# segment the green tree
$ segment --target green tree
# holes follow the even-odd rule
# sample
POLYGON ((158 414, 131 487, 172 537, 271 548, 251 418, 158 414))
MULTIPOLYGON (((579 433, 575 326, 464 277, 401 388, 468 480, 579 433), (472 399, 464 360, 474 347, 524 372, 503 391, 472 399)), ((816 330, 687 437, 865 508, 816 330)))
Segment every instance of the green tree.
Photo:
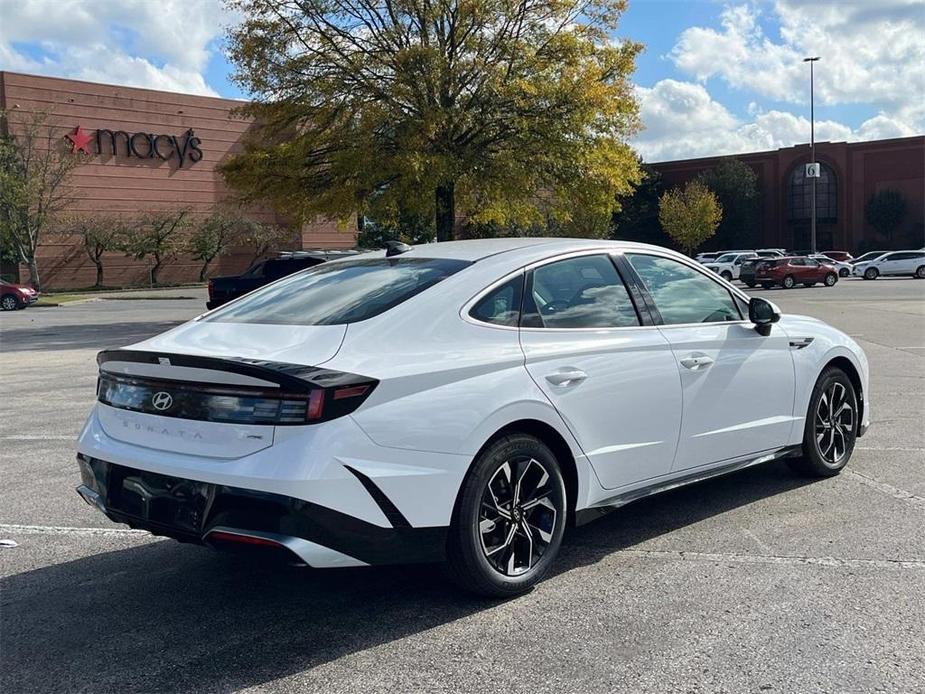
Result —
POLYGON ((737 159, 724 159, 720 164, 702 174, 701 179, 710 190, 714 192, 722 208, 722 218, 710 245, 716 248, 751 248, 760 240, 761 198, 757 175, 751 167, 737 159))
POLYGON ((121 216, 113 215, 83 215, 67 219, 61 226, 62 233, 78 238, 86 255, 96 268, 95 287, 102 287, 104 283, 104 271, 103 258, 106 252, 123 250, 130 233, 131 227, 128 221, 121 216))
POLYGON ((294 240, 294 232, 285 226, 276 224, 267 223, 245 218, 242 222, 241 237, 242 244, 248 246, 252 252, 251 264, 268 254, 271 250, 276 249, 281 245, 294 240))
POLYGON ((185 235, 189 225, 189 211, 185 209, 170 211, 156 211, 143 214, 131 228, 130 233, 123 246, 123 251, 138 260, 153 258, 154 262, 150 269, 150 280, 152 285, 158 284, 159 273, 165 263, 174 258, 186 247, 185 235))
POLYGON ((237 66, 235 79, 255 100, 242 111, 256 120, 242 151, 222 167, 227 181, 249 201, 266 201, 302 220, 318 214, 346 219, 355 212, 381 220, 402 210, 433 217, 438 241, 453 238, 458 205, 474 223, 537 225, 551 218, 564 225, 581 214, 609 219, 618 197, 629 192, 640 174, 627 140, 638 128, 638 108, 629 79, 640 44, 610 38, 626 5, 625 0, 401 0, 226 0, 244 19, 228 36, 230 57, 237 66))
POLYGON ((891 189, 885 189, 872 194, 865 206, 865 218, 872 227, 889 241, 892 241, 895 232, 899 226, 906 212, 906 201, 899 191, 891 189))
POLYGON ((659 220, 659 200, 665 189, 661 174, 651 166, 645 165, 640 161, 642 180, 633 193, 620 201, 620 210, 613 215, 608 236, 612 239, 647 243, 669 247, 673 243, 661 227, 659 220))
POLYGON ((714 193, 707 188, 701 180, 691 180, 682 188, 676 188, 665 192, 661 197, 659 203, 659 220, 664 230, 683 251, 689 255, 707 239, 713 235, 722 217, 723 210, 714 193))
POLYGON ((216 210, 206 218, 194 225, 187 239, 187 250, 193 258, 202 262, 199 274, 199 282, 205 281, 209 267, 215 258, 225 253, 230 248, 240 242, 247 229, 240 216, 229 210, 216 210))
POLYGON ((31 282, 37 289, 41 289, 41 279, 36 260, 36 253, 44 235, 53 227, 56 218, 73 199, 67 184, 72 171, 80 162, 80 155, 69 152, 63 138, 48 121, 48 113, 33 112, 22 117, 8 112, 0 112, 0 208, 0 235, 6 252, 28 266, 31 282))

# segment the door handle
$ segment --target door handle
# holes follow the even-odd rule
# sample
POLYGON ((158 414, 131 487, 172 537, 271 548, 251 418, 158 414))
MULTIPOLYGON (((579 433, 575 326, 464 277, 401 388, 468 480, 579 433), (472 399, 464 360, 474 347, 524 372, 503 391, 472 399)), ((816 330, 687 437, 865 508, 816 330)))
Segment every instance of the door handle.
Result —
POLYGON ((546 380, 553 385, 567 386, 579 383, 587 378, 587 374, 583 371, 576 369, 571 369, 559 371, 545 376, 546 380))
POLYGON ((714 360, 708 356, 704 355, 693 355, 688 357, 687 357, 680 360, 680 364, 686 368, 696 371, 706 369, 714 363, 714 360))

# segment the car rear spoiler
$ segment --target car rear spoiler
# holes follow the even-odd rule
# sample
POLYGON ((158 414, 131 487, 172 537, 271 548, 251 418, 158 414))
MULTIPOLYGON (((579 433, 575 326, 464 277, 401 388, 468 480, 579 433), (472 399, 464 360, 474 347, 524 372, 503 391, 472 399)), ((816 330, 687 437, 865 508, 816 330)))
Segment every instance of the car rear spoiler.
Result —
POLYGON ((217 357, 126 349, 103 350, 97 354, 97 363, 101 368, 108 362, 124 362, 205 369, 237 374, 275 383, 287 392, 306 393, 319 388, 332 388, 369 383, 370 378, 350 373, 313 366, 235 357, 217 357))

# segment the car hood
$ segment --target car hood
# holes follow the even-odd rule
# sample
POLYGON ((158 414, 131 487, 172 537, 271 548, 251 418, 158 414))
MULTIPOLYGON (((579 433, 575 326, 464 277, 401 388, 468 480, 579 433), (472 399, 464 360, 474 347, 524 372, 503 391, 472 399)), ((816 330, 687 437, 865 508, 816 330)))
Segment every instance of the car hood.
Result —
POLYGON ((126 349, 216 357, 236 357, 294 364, 317 366, 333 358, 339 352, 347 330, 347 325, 303 326, 256 324, 193 320, 147 340, 123 348, 126 349))

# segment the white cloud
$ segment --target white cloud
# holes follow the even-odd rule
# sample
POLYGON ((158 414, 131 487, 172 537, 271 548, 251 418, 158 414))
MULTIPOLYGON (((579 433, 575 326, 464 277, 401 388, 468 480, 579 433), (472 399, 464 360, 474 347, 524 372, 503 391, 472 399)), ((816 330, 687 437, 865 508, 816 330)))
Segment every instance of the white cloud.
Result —
POLYGON ((209 45, 232 19, 219 0, 60 0, 0 0, 0 69, 51 75, 189 93, 215 95, 215 91, 206 84, 203 74, 209 59, 209 45), (17 44, 38 44, 43 56, 38 60, 17 44))
POLYGON ((676 66, 702 83, 716 76, 734 88, 746 90, 777 101, 802 104, 808 102, 808 70, 802 59, 813 54, 823 57, 816 65, 815 95, 820 104, 874 104, 883 110, 883 119, 867 128, 868 133, 879 127, 885 132, 921 132, 925 127, 925 113, 915 105, 925 96, 925 8, 921 0, 777 0, 769 9, 779 27, 780 40, 770 37, 761 29, 762 7, 753 5, 726 6, 721 15, 721 29, 692 27, 682 32, 670 55, 676 66))
MULTIPOLYGON (((661 161, 778 149, 809 141, 810 125, 808 118, 779 110, 762 111, 750 107, 748 122, 740 119, 711 97, 702 84, 665 79, 648 88, 637 87, 641 116, 646 128, 633 143, 646 161, 661 161)), ((856 129, 832 120, 817 120, 815 126, 816 141, 852 141, 907 136, 917 133, 902 121, 881 113, 865 121, 856 129)))

